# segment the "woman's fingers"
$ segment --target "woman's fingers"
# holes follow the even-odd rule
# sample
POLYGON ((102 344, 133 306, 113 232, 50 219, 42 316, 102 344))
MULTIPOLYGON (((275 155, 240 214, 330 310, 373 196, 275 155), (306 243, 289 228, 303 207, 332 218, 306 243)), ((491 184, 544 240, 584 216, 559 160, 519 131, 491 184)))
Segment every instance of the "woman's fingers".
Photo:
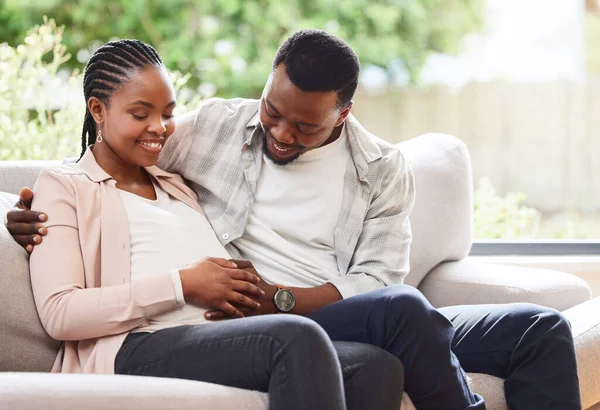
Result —
POLYGON ((222 258, 209 257, 204 260, 212 262, 223 268, 234 268, 234 269, 238 267, 235 262, 222 258))

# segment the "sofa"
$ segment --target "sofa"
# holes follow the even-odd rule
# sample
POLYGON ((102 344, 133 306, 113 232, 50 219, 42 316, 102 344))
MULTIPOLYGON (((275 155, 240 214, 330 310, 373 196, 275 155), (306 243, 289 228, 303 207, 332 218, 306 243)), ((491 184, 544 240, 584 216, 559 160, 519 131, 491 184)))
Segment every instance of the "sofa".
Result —
MULTIPOLYGON (((417 287, 435 307, 464 304, 527 302, 548 306, 564 312, 571 323, 576 343, 582 396, 584 409, 600 410, 600 299, 593 299, 589 286, 582 280, 570 274, 553 270, 490 265, 474 261, 468 257, 472 243, 473 191, 471 165, 467 147, 458 139, 444 134, 427 134, 399 144, 415 174, 417 196, 414 210, 411 215, 413 242, 411 250, 411 271, 406 280, 406 284, 417 287)), ((264 410, 268 408, 267 394, 188 380, 106 375, 49 374, 60 343, 49 338, 40 325, 31 293, 26 252, 13 241, 5 227, 5 214, 16 201, 18 190, 23 186, 33 186, 40 169, 59 164, 55 161, 0 161, 0 229, 0 370, 0 409, 146 409, 264 410)), ((503 391, 503 380, 483 374, 468 374, 472 389, 486 399, 488 409, 507 409, 503 391)), ((401 410, 414 410, 409 397, 404 395, 401 410)))

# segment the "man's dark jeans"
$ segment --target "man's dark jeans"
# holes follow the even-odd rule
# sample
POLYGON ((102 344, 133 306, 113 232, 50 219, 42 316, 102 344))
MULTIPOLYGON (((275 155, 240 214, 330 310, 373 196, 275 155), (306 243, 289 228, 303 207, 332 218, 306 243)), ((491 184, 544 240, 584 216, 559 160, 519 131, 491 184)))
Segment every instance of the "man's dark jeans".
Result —
POLYGON ((405 390, 419 410, 432 410, 485 409, 480 398, 470 392, 463 371, 488 374, 505 379, 505 393, 509 408, 513 410, 581 410, 581 404, 574 345, 569 323, 560 313, 555 310, 529 304, 486 305, 460 306, 434 309, 419 291, 409 286, 399 285, 385 288, 346 299, 317 310, 309 316, 323 327, 333 341, 342 340, 372 344, 381 347, 401 360, 405 369, 405 390))

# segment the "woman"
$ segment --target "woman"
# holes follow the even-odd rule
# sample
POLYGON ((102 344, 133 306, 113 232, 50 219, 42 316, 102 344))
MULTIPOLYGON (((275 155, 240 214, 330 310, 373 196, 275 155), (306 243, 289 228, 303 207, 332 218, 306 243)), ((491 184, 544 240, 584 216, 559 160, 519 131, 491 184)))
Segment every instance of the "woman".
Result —
POLYGON ((178 176, 164 172, 154 166, 165 142, 174 130, 173 113, 176 104, 174 90, 161 59, 151 46, 135 40, 122 40, 109 43, 97 50, 87 65, 84 78, 84 94, 87 105, 82 138, 82 156, 78 162, 42 172, 35 186, 34 206, 48 211, 48 237, 34 250, 30 261, 33 292, 41 320, 49 335, 64 342, 52 371, 95 373, 116 373, 186 378, 269 392, 270 409, 345 409, 344 387, 336 352, 324 331, 311 320, 291 315, 271 315, 207 324, 203 316, 207 309, 220 309, 236 317, 243 316, 235 306, 256 308, 257 304, 248 295, 259 295, 258 277, 237 267, 217 239, 196 200, 195 195, 178 176))

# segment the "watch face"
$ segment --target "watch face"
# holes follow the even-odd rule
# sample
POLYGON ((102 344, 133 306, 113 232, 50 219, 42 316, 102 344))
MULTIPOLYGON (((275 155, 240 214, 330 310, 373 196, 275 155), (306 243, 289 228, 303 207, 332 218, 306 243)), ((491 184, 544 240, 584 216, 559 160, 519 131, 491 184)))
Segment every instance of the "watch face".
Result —
POLYGON ((274 296, 274 301, 278 309, 283 312, 290 312, 293 308, 295 304, 295 298, 291 291, 284 289, 279 289, 274 296))

